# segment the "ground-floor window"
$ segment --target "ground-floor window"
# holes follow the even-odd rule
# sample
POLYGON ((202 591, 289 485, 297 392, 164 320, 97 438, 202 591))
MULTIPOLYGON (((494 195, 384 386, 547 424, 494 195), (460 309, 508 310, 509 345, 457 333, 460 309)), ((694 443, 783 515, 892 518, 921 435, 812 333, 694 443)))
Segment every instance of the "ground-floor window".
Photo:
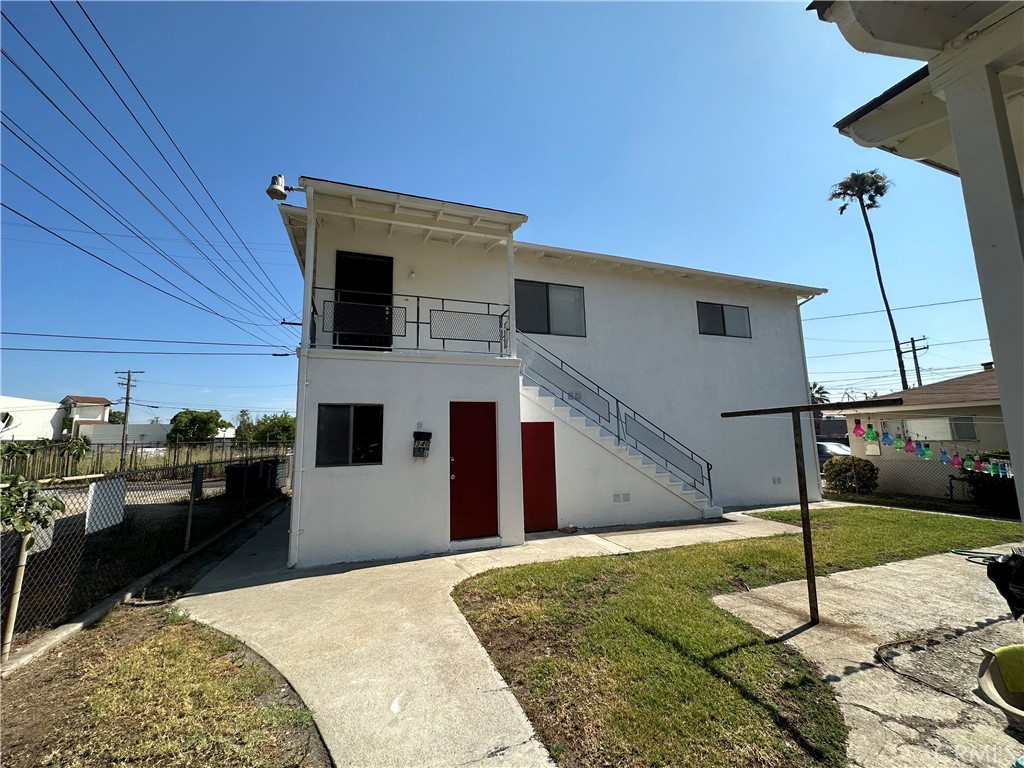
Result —
POLYGON ((316 454, 316 467, 382 464, 383 420, 383 405, 367 404, 319 404, 318 409, 316 454))

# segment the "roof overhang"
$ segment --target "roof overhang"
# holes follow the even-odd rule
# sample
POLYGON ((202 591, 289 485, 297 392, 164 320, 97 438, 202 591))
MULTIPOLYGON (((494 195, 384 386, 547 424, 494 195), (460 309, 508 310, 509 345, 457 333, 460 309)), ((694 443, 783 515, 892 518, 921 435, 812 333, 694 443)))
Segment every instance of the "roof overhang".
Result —
POLYGON ((606 266, 612 269, 622 269, 624 273, 645 271, 649 274, 656 275, 664 274, 673 279, 690 280, 696 282, 705 281, 730 287, 740 287, 789 293, 801 298, 809 298, 827 293, 827 289, 777 282, 694 269, 681 266, 634 259, 624 257, 537 244, 519 241, 515 245, 517 256, 530 256, 542 260, 606 266))
POLYGON ((816 11, 820 20, 837 24, 843 36, 852 47, 859 51, 896 57, 927 61, 943 51, 947 44, 990 15, 1011 4, 999 1, 973 2, 957 2, 946 0, 918 0, 898 2, 880 2, 876 0, 838 0, 834 2, 812 2, 806 9, 816 11))
POLYGON ((390 237, 396 234, 417 235, 424 241, 437 241, 456 246, 465 241, 481 243, 490 248, 507 240, 529 218, 523 214, 310 177, 299 177, 299 185, 306 193, 306 208, 282 204, 279 209, 300 267, 304 264, 308 210, 313 210, 319 222, 331 219, 348 221, 356 231, 361 227, 379 230, 390 237))
POLYGON ((958 409, 1000 406, 1000 400, 981 400, 977 401, 968 401, 940 403, 934 403, 881 407, 862 407, 851 410, 844 410, 841 403, 832 404, 835 407, 825 407, 821 410, 849 415, 900 412, 931 411, 939 410, 944 411, 951 409, 958 409))
MULTIPOLYGON (((926 65, 835 124, 840 133, 862 146, 878 148, 898 156, 917 161, 955 175, 959 175, 945 101, 933 92, 928 69, 926 65)), ((1019 171, 1024 179, 1024 132, 1024 78, 1014 70, 1006 70, 999 75, 1019 171)))

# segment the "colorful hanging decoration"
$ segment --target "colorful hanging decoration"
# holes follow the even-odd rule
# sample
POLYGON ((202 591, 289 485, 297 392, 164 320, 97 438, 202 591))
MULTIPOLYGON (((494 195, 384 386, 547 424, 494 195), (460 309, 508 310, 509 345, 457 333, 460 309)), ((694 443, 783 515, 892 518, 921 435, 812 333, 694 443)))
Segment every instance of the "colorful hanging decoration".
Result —
POLYGON ((1008 476, 1008 466, 1006 462, 999 462, 999 476, 1004 478, 1008 476))
POLYGON ((854 435, 859 438, 864 438, 865 434, 865 430, 861 424, 861 419, 855 419, 855 425, 853 431, 854 435))
POLYGON ((925 444, 919 441, 916 446, 915 453, 919 458, 925 458, 926 454, 925 448, 925 444))
POLYGON ((969 454, 964 456, 963 463, 963 468, 967 470, 973 470, 973 459, 969 454))
POLYGON ((983 472, 983 464, 980 457, 975 457, 973 464, 973 471, 983 472))
POLYGON ((864 435, 865 440, 873 442, 877 440, 878 436, 874 429, 872 424, 870 422, 864 435))
POLYGON ((992 476, 999 476, 999 469, 998 462, 994 461, 991 461, 989 467, 989 474, 992 476))
POLYGON ((886 446, 890 446, 894 445, 894 440, 887 430, 887 428, 883 422, 882 428, 883 430, 881 438, 881 443, 886 446))
POLYGON ((897 433, 897 436, 893 444, 893 448, 898 451, 903 450, 905 445, 904 441, 901 434, 897 433))
POLYGON ((946 451, 944 447, 940 449, 939 460, 941 464, 946 465, 951 465, 951 459, 946 451))
POLYGON ((956 450, 950 462, 953 467, 958 469, 964 466, 964 462, 959 455, 959 454, 956 450))
MULTIPOLYGON (((929 443, 924 444, 923 452, 924 453, 920 455, 926 460, 933 459, 934 453, 929 443)), ((919 447, 920 449, 920 442, 919 447)))
POLYGON ((905 442, 904 447, 904 451, 909 454, 916 453, 916 447, 912 439, 908 436, 905 442))

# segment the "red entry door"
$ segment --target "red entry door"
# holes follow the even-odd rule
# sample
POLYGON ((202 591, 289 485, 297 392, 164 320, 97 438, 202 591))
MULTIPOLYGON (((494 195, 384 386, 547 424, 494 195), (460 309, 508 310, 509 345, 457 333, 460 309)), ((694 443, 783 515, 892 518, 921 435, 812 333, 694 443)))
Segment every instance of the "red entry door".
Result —
POLYGON ((454 540, 496 536, 498 532, 497 431, 496 404, 492 402, 450 402, 450 538, 454 540))
POLYGON ((554 433, 554 422, 525 423, 521 423, 522 431, 524 518, 526 532, 533 532, 557 529, 557 508, 554 433))

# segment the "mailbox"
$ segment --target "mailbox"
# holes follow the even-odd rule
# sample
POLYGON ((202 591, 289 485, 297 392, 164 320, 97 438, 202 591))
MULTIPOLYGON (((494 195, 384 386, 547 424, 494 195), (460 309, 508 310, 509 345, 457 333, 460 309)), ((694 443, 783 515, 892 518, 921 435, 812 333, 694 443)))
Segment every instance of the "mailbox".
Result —
POLYGON ((429 454, 432 433, 423 431, 414 431, 413 458, 426 458, 429 454))

